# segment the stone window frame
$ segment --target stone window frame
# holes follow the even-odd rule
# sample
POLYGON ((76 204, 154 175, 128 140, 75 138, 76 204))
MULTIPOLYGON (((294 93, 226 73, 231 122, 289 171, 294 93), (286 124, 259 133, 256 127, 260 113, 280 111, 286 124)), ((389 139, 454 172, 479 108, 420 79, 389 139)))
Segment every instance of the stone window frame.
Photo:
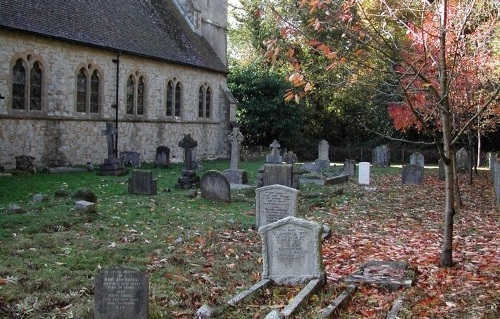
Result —
POLYGON ((166 81, 165 96, 165 115, 170 118, 182 118, 184 111, 184 84, 175 77, 166 81), (170 82, 172 85, 172 90, 171 95, 172 93, 171 99, 169 99, 169 86, 170 82), (169 108, 169 100, 171 100, 171 104, 169 108))
POLYGON ((100 67, 96 64, 91 61, 86 62, 88 63, 82 63, 77 66, 74 77, 75 81, 74 108, 74 113, 81 115, 87 115, 93 117, 97 117, 101 116, 103 112, 104 98, 104 73, 100 67), (79 96, 78 97, 79 90, 79 85, 78 80, 79 76, 82 71, 86 78, 85 88, 84 95, 85 93, 84 110, 78 110, 79 96), (97 112, 91 112, 93 105, 93 94, 95 92, 92 88, 92 79, 95 74, 99 78, 99 82, 97 90, 97 112))
POLYGON ((9 112, 17 114, 41 114, 46 113, 47 107, 46 91, 47 85, 47 72, 45 60, 40 56, 30 51, 28 52, 14 54, 10 62, 9 70, 10 74, 8 79, 9 93, 6 103, 7 103, 9 112), (23 104, 23 108, 21 109, 14 108, 14 68, 18 62, 19 60, 24 68, 25 76, 24 81, 23 104), (40 88, 39 102, 40 106, 39 109, 32 109, 32 99, 31 95, 33 86, 31 82, 31 73, 35 65, 37 65, 41 71, 40 82, 40 88))
POLYGON ((148 80, 145 74, 144 74, 138 70, 135 70, 129 73, 128 73, 125 79, 124 88, 125 92, 124 97, 124 112, 125 116, 130 117, 145 117, 147 113, 148 99, 148 80), (140 90, 140 84, 141 79, 143 82, 143 86, 142 99, 139 98, 140 90), (133 81, 132 92, 130 92, 130 85, 129 85, 131 78, 133 81), (141 110, 141 101, 142 103, 142 113, 141 110))
POLYGON ((213 102, 214 98, 213 97, 213 90, 211 86, 206 83, 205 83, 201 85, 200 84, 198 91, 198 118, 205 118, 207 119, 212 118, 213 108, 214 103, 213 102))

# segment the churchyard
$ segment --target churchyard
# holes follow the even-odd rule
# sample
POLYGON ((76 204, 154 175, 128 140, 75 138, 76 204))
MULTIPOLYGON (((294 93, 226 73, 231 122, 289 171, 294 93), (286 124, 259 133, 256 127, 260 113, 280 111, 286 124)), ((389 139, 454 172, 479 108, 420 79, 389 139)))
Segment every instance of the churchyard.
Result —
MULTIPOLYGON (((278 221, 256 230, 256 189, 231 189, 229 201, 203 198, 200 190, 178 188, 179 177, 183 176, 183 164, 173 164, 168 168, 142 164, 141 170, 148 170, 156 181, 146 189, 156 191, 153 195, 131 193, 137 186, 131 187, 132 170, 125 176, 102 176, 98 171, 50 174, 46 173, 0 176, 0 318, 95 318, 104 310, 95 312, 96 303, 104 309, 104 299, 121 298, 122 306, 127 307, 122 292, 113 290, 112 282, 129 280, 135 283, 128 288, 147 287, 146 294, 127 299, 134 307, 137 302, 141 309, 147 308, 148 318, 192 318, 204 304, 221 311, 213 318, 264 318, 269 314, 283 311, 300 293, 306 283, 268 285, 231 306, 223 306, 227 301, 261 281, 265 275, 282 277, 281 267, 274 265, 273 257, 301 259, 294 246, 300 246, 304 253, 310 248, 285 239, 293 247, 269 248, 269 256, 262 256, 262 238, 289 238, 280 233, 272 233, 278 221), (89 190, 97 199, 96 205, 87 211, 74 205, 82 197, 91 203, 94 198, 81 190, 89 190), (105 289, 121 295, 112 297, 105 289), (284 256, 279 255, 282 249, 290 251, 284 256)), ((278 189, 274 193, 285 192, 288 204, 285 208, 282 202, 274 202, 273 211, 295 209, 299 225, 328 225, 330 232, 320 240, 325 284, 312 295, 292 317, 299 318, 317 318, 342 295, 349 295, 332 314, 339 318, 385 318, 389 314, 399 318, 497 318, 499 311, 499 211, 494 205, 494 192, 489 171, 481 170, 470 187, 461 179, 461 193, 464 206, 459 208, 455 217, 454 268, 438 267, 441 241, 443 191, 437 167, 426 167, 422 183, 402 184, 401 167, 371 167, 369 180, 361 184, 355 176, 335 185, 311 183, 301 186, 299 192, 278 189), (370 275, 378 261, 405 262, 408 266, 404 278, 412 281, 411 286, 379 285, 373 282, 360 283, 355 291, 346 278, 357 279, 370 275)), ((248 172, 248 185, 257 185, 262 161, 240 162, 237 168, 248 172)), ((210 171, 222 172, 230 167, 230 161, 203 162, 196 173, 201 176, 210 171)), ((284 229, 284 234, 305 233, 293 230, 284 229)), ((322 268, 313 263, 313 274, 322 268)), ((266 196, 257 205, 265 205, 266 196)))

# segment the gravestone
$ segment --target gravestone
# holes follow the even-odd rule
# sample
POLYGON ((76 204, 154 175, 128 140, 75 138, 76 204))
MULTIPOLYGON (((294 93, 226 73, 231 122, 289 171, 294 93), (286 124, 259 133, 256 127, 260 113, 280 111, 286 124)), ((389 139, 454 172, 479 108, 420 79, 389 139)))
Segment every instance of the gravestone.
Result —
POLYGON ((131 194, 153 195, 157 195, 157 180, 153 178, 152 171, 146 170, 133 170, 132 175, 128 181, 128 193, 131 194))
POLYGON ((330 168, 329 151, 329 143, 325 140, 321 140, 318 144, 318 157, 315 161, 315 164, 318 170, 327 170, 330 168))
POLYGON ((115 137, 117 134, 117 130, 114 128, 112 123, 106 123, 106 129, 102 131, 102 134, 106 136, 107 140, 107 147, 108 157, 104 161, 104 163, 100 165, 100 175, 114 175, 116 176, 125 174, 126 172, 125 168, 122 165, 120 160, 115 152, 115 137))
POLYGON ((424 167, 425 162, 423 154, 422 154, 418 152, 414 152, 410 157, 410 164, 414 164, 419 165, 423 167, 424 167))
POLYGON ((464 173, 469 171, 470 167, 470 162, 469 153, 466 148, 461 148, 456 154, 456 167, 458 172, 464 173))
POLYGON ((267 186, 271 185, 278 184, 290 187, 292 186, 292 174, 293 166, 290 164, 264 164, 263 181, 263 186, 267 186))
POLYGON ((131 151, 123 151, 125 152, 120 152, 120 159, 122 164, 128 166, 140 166, 141 164, 141 154, 137 152, 131 151))
POLYGON ((295 164, 298 160, 298 158, 296 154, 292 151, 289 151, 285 153, 283 157, 283 161, 287 164, 295 164))
POLYGON ((156 148, 156 152, 155 163, 157 167, 163 167, 167 168, 171 166, 170 157, 170 149, 166 146, 159 146, 156 148))
POLYGON ((95 211, 96 207, 96 204, 93 202, 91 202, 83 200, 80 200, 75 202, 75 207, 74 205, 75 210, 80 211, 86 212, 90 212, 95 211))
POLYGON ((148 278, 138 270, 124 267, 119 267, 111 269, 104 270, 97 276, 94 291, 94 300, 95 304, 94 315, 94 319, 147 319, 148 315, 148 278))
POLYGON ((293 188, 281 185, 272 185, 259 188, 256 189, 256 229, 289 216, 296 216, 298 211, 298 190, 293 188))
POLYGON ((321 236, 323 229, 322 225, 310 221, 290 216, 259 228, 259 233, 262 239, 262 247, 263 269, 262 278, 271 280, 278 284, 295 285, 309 282, 314 279, 325 280, 325 272, 322 260, 321 241, 321 236))
POLYGON ((231 202, 230 189, 230 184, 228 180, 224 175, 219 172, 214 170, 211 170, 202 175, 200 182, 201 193, 201 197, 204 198, 224 202, 231 202))
POLYGON ((178 146, 184 149, 184 167, 182 171, 182 177, 178 179, 178 183, 180 187, 185 189, 195 187, 199 184, 199 178, 196 174, 195 167, 193 159, 193 150, 197 145, 197 141, 193 140, 190 134, 185 134, 183 139, 179 142, 178 146))
POLYGON ((372 162, 375 167, 386 167, 390 166, 390 153, 387 145, 382 145, 375 148, 372 153, 372 162))
POLYGON ((370 183, 370 163, 368 162, 360 162, 359 165, 358 179, 358 183, 364 185, 369 185, 370 183))
POLYGON ((344 174, 349 175, 347 176, 354 177, 356 174, 356 161, 347 159, 344 163, 344 174))
POLYGON ((35 163, 34 165, 35 159, 36 158, 32 156, 22 155, 20 156, 15 157, 16 163, 16 169, 22 171, 27 172, 34 173, 36 172, 35 163))
POLYGON ((441 157, 438 161, 438 176, 439 180, 444 181, 445 179, 445 166, 444 161, 441 157))
POLYGON ((266 163, 276 164, 280 164, 282 162, 282 158, 279 152, 280 145, 277 140, 274 140, 270 145, 271 152, 266 157, 266 163))
POLYGON ((402 183, 405 184, 409 184, 418 185, 423 184, 424 168, 424 167, 418 164, 407 164, 409 165, 404 165, 402 169, 402 183))
POLYGON ((248 184, 248 176, 246 170, 239 170, 240 154, 240 146, 244 139, 238 127, 234 127, 232 133, 228 135, 228 139, 231 144, 231 154, 230 169, 224 170, 223 173, 226 177, 230 183, 237 184, 248 184))

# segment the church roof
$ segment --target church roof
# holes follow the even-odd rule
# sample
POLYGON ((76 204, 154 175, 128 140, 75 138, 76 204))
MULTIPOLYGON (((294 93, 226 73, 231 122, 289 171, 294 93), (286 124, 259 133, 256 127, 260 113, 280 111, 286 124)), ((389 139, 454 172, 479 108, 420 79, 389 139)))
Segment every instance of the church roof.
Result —
POLYGON ((201 68, 219 72, 227 72, 227 68, 218 57, 206 39, 192 30, 184 19, 172 0, 0 0, 0 27, 82 44, 94 46, 112 50, 201 68))

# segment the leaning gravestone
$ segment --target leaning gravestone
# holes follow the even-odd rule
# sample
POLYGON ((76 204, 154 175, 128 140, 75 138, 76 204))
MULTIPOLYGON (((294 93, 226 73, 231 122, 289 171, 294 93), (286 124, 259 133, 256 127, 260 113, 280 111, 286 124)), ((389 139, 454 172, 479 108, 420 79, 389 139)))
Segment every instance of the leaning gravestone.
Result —
POLYGON ((375 167, 386 167, 390 166, 390 153, 387 145, 383 145, 375 148, 372 153, 372 162, 375 167))
POLYGON ((329 143, 325 140, 321 140, 318 144, 318 157, 315 161, 315 164, 318 170, 327 170, 330 168, 329 151, 329 143))
POLYGON ((170 162, 170 149, 166 146, 159 146, 156 148, 156 152, 155 163, 157 167, 166 167, 166 168, 170 167, 171 163, 170 162))
POLYGON ((129 178, 128 183, 128 193, 131 194, 153 195, 157 195, 157 180, 153 178, 152 171, 146 170, 133 170, 132 177, 129 178))
POLYGON ((370 163, 368 162, 360 162, 359 165, 358 179, 358 183, 364 185, 369 185, 370 181, 370 163))
POLYGON ((321 242, 321 236, 323 228, 320 224, 291 216, 285 218, 264 226, 259 229, 259 233, 262 239, 263 279, 270 279, 277 284, 294 285, 305 283, 311 280, 316 279, 325 280, 325 272, 322 261, 321 242))
POLYGON ((423 167, 425 163, 423 154, 422 154, 418 152, 414 152, 410 157, 410 164, 414 164, 419 165, 423 167))
POLYGON ((407 164, 409 165, 404 165, 402 171, 402 183, 405 184, 409 184, 418 185, 423 184, 424 168, 423 166, 416 164, 407 164))
POLYGON ((211 170, 202 175, 200 182, 201 193, 201 197, 204 198, 214 200, 216 201, 229 202, 231 201, 230 190, 230 184, 228 180, 224 175, 219 172, 214 170, 211 170))
POLYGON ((276 164, 280 164, 282 162, 282 158, 279 152, 280 145, 277 140, 275 140, 270 144, 271 152, 266 157, 266 163, 276 164))
POLYGON ((344 174, 345 174, 351 177, 354 177, 356 173, 356 161, 347 159, 344 163, 344 174))
POLYGON ((460 172, 468 172, 470 168, 470 160, 468 151, 464 148, 461 148, 456 154, 456 161, 457 171, 460 172))
POLYGON ((298 195, 299 191, 293 188, 281 185, 271 185, 258 188, 256 190, 256 226, 258 230, 262 226, 263 226, 279 220, 286 217, 297 215, 298 207, 298 195))
POLYGON ((146 276, 138 270, 124 267, 120 267, 112 269, 104 270, 97 276, 95 284, 94 295, 95 308, 94 311, 94 319, 147 319, 148 315, 148 280, 146 276))

